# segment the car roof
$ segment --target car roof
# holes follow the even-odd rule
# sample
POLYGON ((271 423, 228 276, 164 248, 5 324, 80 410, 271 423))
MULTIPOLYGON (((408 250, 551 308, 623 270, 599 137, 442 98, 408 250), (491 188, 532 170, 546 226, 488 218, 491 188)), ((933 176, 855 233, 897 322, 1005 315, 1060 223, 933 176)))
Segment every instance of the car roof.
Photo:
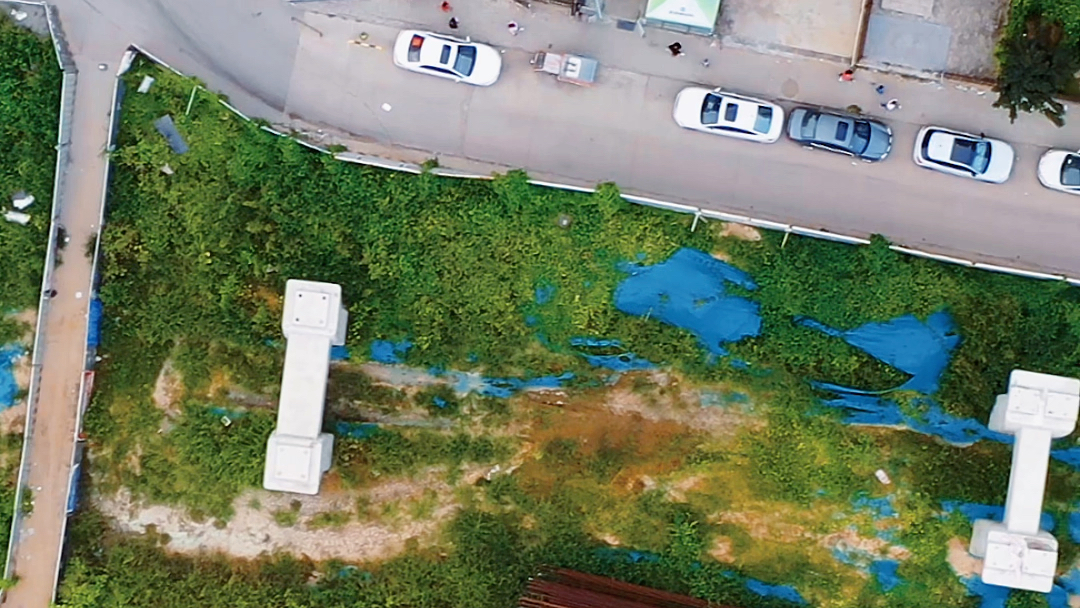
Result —
POLYGON ((855 121, 850 118, 836 115, 831 113, 819 112, 815 132, 815 139, 822 142, 846 145, 851 141, 853 134, 855 121), (841 139, 837 137, 837 128, 841 123, 849 125, 846 131, 845 137, 841 139))
POLYGON ((953 162, 951 158, 953 148, 958 136, 953 133, 935 130, 930 133, 927 145, 927 157, 936 161, 953 162))
POLYGON ((720 109, 719 118, 719 123, 729 125, 744 130, 756 132, 754 128, 757 118, 758 109, 761 105, 760 103, 721 92, 715 92, 711 94, 721 97, 723 101, 720 109), (737 112, 734 120, 726 120, 728 108, 735 105, 737 112))
POLYGON ((421 47, 420 58, 420 62, 429 65, 449 65, 453 60, 454 43, 449 42, 432 36, 425 36, 424 44, 421 47), (451 50, 447 64, 440 61, 445 46, 449 46, 451 50))

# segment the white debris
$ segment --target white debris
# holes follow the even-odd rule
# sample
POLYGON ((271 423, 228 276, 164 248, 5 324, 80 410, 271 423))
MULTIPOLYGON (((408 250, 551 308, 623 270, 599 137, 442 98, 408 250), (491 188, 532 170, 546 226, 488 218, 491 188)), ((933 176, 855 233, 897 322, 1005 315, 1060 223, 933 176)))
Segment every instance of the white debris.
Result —
POLYGON ((4 215, 4 219, 10 222, 17 223, 21 225, 25 225, 29 223, 31 216, 27 214, 16 211, 7 211, 4 215))
POLYGON ((161 172, 167 175, 174 175, 174 171, 169 164, 165 165, 161 167, 161 172))
POLYGON ((387 103, 383 103, 381 107, 383 111, 389 112, 393 109, 392 108, 391 104, 387 103))
POLYGON ((24 192, 20 191, 13 196, 13 205, 16 209, 21 210, 25 209, 35 202, 35 197, 24 192))
POLYGON ((885 485, 891 485, 891 480, 887 473, 883 469, 879 469, 875 472, 875 476, 878 480, 880 482, 885 485))
POLYGON ((155 80, 152 76, 146 75, 141 82, 137 90, 137 92, 145 94, 149 91, 151 87, 155 80))
POLYGON ((28 17, 28 13, 24 11, 20 11, 15 9, 11 9, 11 14, 15 21, 20 22, 24 20, 28 17))

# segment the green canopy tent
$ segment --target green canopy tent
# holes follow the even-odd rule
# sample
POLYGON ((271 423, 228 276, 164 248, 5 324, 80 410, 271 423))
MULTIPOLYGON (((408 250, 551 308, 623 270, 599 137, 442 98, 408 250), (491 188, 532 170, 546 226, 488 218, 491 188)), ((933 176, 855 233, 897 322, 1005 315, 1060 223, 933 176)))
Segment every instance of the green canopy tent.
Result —
POLYGON ((698 34, 709 35, 713 33, 719 11, 721 0, 649 0, 645 13, 645 24, 652 26, 698 34))

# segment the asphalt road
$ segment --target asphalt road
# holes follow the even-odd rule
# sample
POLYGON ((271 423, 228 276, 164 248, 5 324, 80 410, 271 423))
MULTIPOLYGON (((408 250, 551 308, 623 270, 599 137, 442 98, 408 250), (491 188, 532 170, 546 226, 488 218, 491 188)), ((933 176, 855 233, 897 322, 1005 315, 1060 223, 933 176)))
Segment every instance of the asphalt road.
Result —
MULTIPOLYGON (((224 5, 210 0, 94 0, 92 12, 88 0, 59 0, 64 27, 93 37, 92 25, 103 18, 112 24, 115 42, 130 40, 226 94, 244 111, 279 123, 296 116, 382 143, 526 169, 535 174, 589 182, 612 181, 636 193, 848 234, 882 233, 901 244, 959 256, 1080 276, 1080 240, 1071 237, 1080 223, 1080 199, 1044 190, 1035 180, 1035 163, 1048 145, 1080 145, 1080 134, 1073 125, 1058 130, 1042 117, 1023 117, 1015 126, 983 96, 879 76, 902 101, 904 109, 886 116, 897 133, 893 156, 873 167, 843 157, 805 150, 789 142, 761 145, 683 131, 670 118, 672 98, 686 80, 702 80, 792 101, 807 101, 842 107, 854 101, 869 109, 879 102, 866 81, 837 84, 834 65, 811 60, 779 59, 730 48, 718 52, 710 70, 701 70, 693 59, 674 61, 661 50, 668 38, 641 39, 607 26, 577 24, 561 14, 534 13, 523 18, 517 5, 491 8, 490 1, 454 2, 468 33, 506 48, 503 77, 494 87, 479 89, 402 71, 392 65, 387 52, 347 45, 360 30, 370 34, 370 42, 387 48, 401 24, 426 21, 437 28, 446 16, 424 3, 312 2, 291 6, 278 0, 234 0, 224 5), (1000 136, 1016 145, 1019 160, 1012 179, 1004 185, 986 185, 917 168, 910 160, 915 131, 928 121, 1000 136), (529 54, 552 43, 590 52, 602 60, 601 82, 591 89, 575 88, 531 72, 529 54), (519 19, 528 29, 516 39, 505 34, 506 17, 519 19), (303 11, 333 12, 335 19, 303 11)), ((713 52, 691 40, 684 45, 691 52, 713 52)))

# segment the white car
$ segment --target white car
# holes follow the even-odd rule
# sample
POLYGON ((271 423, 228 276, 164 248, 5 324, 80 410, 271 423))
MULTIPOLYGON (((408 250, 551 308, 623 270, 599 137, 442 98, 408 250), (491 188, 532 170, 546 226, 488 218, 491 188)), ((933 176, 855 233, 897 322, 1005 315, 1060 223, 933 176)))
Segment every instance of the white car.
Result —
POLYGON ((992 183, 1004 183, 1010 176, 1015 157, 1014 149, 1006 142, 979 135, 975 135, 934 126, 926 126, 921 129, 916 138, 914 150, 914 162, 920 166, 946 173, 992 183))
POLYGON ((488 45, 473 42, 469 39, 460 39, 441 34, 412 30, 404 30, 399 33, 393 48, 393 58, 395 65, 408 70, 445 78, 477 86, 490 86, 496 82, 501 72, 502 60, 500 53, 488 45))
POLYGON ((674 120, 681 127, 694 130, 764 143, 776 142, 783 130, 784 122, 784 110, 774 103, 722 91, 718 88, 713 90, 697 87, 686 87, 676 97, 673 113, 674 120))
POLYGON ((1072 194, 1080 194, 1080 153, 1062 150, 1050 150, 1043 155, 1038 166, 1038 176, 1041 183, 1048 188, 1072 194))

